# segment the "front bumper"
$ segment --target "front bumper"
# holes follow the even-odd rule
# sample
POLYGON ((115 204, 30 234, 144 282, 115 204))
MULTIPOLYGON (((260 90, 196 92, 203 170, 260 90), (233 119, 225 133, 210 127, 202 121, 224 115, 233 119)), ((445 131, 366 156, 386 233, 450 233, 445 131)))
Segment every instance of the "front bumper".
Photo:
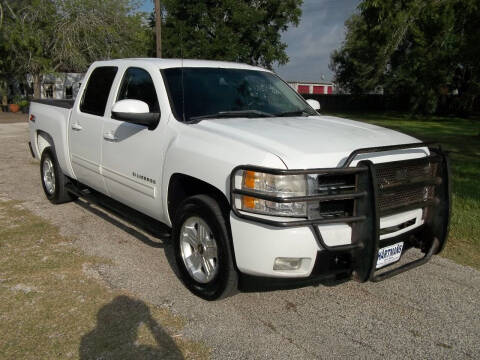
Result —
MULTIPOLYGON (((237 209, 235 205, 235 196, 252 195, 235 188, 235 175, 239 168, 252 168, 247 166, 234 169, 231 176, 231 202, 232 206, 231 225, 237 266, 241 273, 246 275, 272 278, 295 278, 299 280, 328 278, 345 275, 361 282, 382 280, 425 263, 435 254, 439 253, 445 245, 448 233, 451 195, 448 160, 444 152, 439 148, 429 148, 430 155, 425 158, 395 162, 396 166, 407 166, 412 163, 422 161, 435 168, 435 176, 431 179, 420 179, 434 187, 434 198, 410 204, 394 211, 403 213, 414 210, 422 211, 422 224, 409 231, 400 231, 401 235, 388 238, 381 234, 380 219, 393 214, 379 207, 380 193, 383 189, 377 182, 376 166, 370 161, 362 161, 355 167, 349 167, 354 158, 360 154, 410 148, 427 147, 426 143, 357 150, 349 156, 344 168, 305 170, 278 170, 260 169, 260 171, 271 171, 284 174, 341 172, 349 173, 354 172, 357 177, 355 212, 350 217, 326 218, 285 221, 251 215, 237 209), (405 243, 404 249, 417 248, 424 253, 423 257, 406 264, 380 272, 376 271, 378 249, 401 241, 405 243), (322 229, 335 224, 339 226, 348 224, 350 229, 350 240, 347 244, 333 245, 324 238, 322 229), (275 257, 311 258, 311 262, 294 271, 273 271, 272 267, 275 257)), ((310 197, 307 201, 330 201, 340 196, 318 195, 310 197)), ((402 184, 402 189, 406 186, 419 186, 419 179, 414 181, 407 179, 407 185, 402 184)))

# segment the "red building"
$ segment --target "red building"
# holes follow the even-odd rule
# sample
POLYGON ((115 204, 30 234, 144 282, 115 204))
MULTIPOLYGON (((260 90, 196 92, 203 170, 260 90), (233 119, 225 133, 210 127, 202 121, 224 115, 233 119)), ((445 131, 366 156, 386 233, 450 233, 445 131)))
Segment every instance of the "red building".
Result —
POLYGON ((288 81, 289 85, 293 88, 299 93, 303 95, 304 94, 332 94, 334 91, 334 84, 331 82, 300 82, 288 81))

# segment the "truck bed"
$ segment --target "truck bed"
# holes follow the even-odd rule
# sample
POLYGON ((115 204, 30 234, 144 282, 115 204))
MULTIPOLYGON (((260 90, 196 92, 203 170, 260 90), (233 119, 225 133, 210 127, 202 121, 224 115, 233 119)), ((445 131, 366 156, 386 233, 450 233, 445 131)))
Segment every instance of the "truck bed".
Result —
POLYGON ((30 131, 30 141, 36 158, 40 159, 43 149, 47 146, 54 146, 57 159, 64 174, 71 177, 73 173, 70 162, 69 155, 68 139, 69 119, 74 106, 74 101, 68 100, 38 99, 40 100, 32 100, 30 107, 29 123, 30 131))
POLYGON ((73 99, 61 99, 59 100, 55 99, 35 99, 31 101, 52 106, 64 108, 69 109, 73 108, 75 100, 73 99))

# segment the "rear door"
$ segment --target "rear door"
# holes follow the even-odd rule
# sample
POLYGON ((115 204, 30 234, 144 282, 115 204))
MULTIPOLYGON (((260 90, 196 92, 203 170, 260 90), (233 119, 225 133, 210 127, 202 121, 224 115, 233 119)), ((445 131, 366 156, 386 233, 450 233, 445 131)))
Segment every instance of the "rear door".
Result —
POLYGON ((119 68, 112 66, 102 66, 94 68, 89 77, 79 105, 73 108, 69 126, 69 137, 71 164, 76 178, 81 182, 101 192, 106 193, 106 187, 101 172, 101 156, 103 137, 103 119, 107 103, 110 96, 110 91, 117 72, 119 68))

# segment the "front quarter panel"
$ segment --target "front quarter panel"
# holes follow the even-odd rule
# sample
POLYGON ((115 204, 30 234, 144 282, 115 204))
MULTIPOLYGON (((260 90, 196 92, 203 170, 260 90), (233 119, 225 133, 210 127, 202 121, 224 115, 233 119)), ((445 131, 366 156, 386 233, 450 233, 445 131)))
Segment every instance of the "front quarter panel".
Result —
MULTIPOLYGON (((275 168, 285 169, 285 165, 277 156, 236 140, 223 137, 196 126, 184 124, 172 120, 173 134, 166 154, 163 174, 162 189, 164 204, 164 209, 168 209, 168 191, 169 181, 173 174, 178 173, 188 175, 203 181, 217 188, 229 199, 230 174, 234 167, 247 164, 275 168)), ((171 226, 171 220, 167 210, 165 216, 164 222, 171 226)))

